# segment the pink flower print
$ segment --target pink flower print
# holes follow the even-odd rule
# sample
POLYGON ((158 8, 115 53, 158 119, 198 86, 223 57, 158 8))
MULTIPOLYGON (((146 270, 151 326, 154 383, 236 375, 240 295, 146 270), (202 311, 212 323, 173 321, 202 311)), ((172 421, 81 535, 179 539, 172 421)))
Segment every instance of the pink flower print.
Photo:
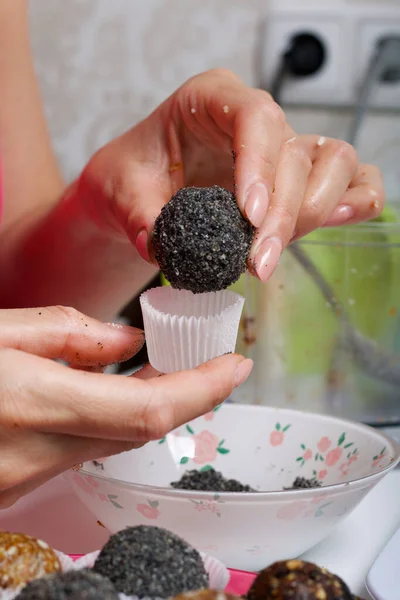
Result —
POLYGON ((195 456, 192 461, 197 464, 203 464, 211 462, 215 460, 217 456, 219 441, 218 437, 212 433, 206 430, 205 430, 193 436, 195 440, 195 456))
POLYGON ((298 517, 302 514, 305 507, 305 503, 301 501, 296 501, 291 503, 283 505, 277 512, 278 519, 285 520, 292 520, 298 517))
POLYGON ((104 494, 98 494, 99 499, 103 501, 104 502, 109 502, 109 501, 108 497, 104 494))
POLYGON ((212 421, 214 417, 214 411, 212 411, 204 415, 204 419, 207 421, 212 421))
POLYGON ((270 444, 275 447, 280 445, 283 443, 285 434, 288 429, 290 428, 290 424, 287 425, 283 427, 282 428, 280 423, 276 423, 274 430, 271 432, 270 437, 270 444))
POLYGON ((357 461, 358 457, 358 451, 357 453, 350 456, 348 460, 348 464, 351 465, 352 463, 357 461))
POLYGON ((326 493, 322 493, 314 497, 310 502, 311 505, 318 504, 323 501, 328 497, 328 494, 325 492, 326 493))
POLYGON ((375 468, 383 466, 382 465, 381 460, 386 457, 386 447, 384 447, 379 454, 379 455, 374 456, 372 461, 371 468, 375 468))
POLYGON ((311 449, 307 449, 303 455, 303 459, 306 461, 311 459, 313 455, 311 449))
POLYGON ((94 497, 96 494, 95 488, 98 487, 98 484, 94 478, 90 476, 83 477, 75 472, 72 477, 72 478, 76 485, 84 492, 94 497))
POLYGON ((346 461, 340 465, 339 470, 341 471, 342 475, 342 476, 346 476, 348 474, 349 466, 349 461, 346 461))
POLYGON ((153 501, 147 500, 148 504, 138 504, 135 509, 140 513, 147 519, 156 520, 159 516, 161 514, 158 508, 159 504, 157 501, 153 501))
POLYGON ((342 448, 338 446, 339 447, 333 448, 335 449, 330 450, 326 456, 325 463, 328 467, 332 467, 333 466, 339 461, 341 457, 343 452, 342 448))
POLYGON ((99 482, 93 477, 89 475, 84 477, 86 480, 92 487, 97 488, 100 486, 99 482))
POLYGON ((271 432, 270 437, 270 444, 273 446, 278 446, 282 444, 284 440, 284 433, 281 431, 277 431, 275 430, 271 432))
POLYGON ((218 517, 222 516, 221 515, 219 508, 216 502, 212 500, 207 500, 203 501, 190 501, 195 505, 195 509, 199 512, 209 511, 210 512, 214 514, 218 517))
POLYGON ((318 476, 318 480, 322 480, 321 481, 327 476, 328 472, 326 469, 323 469, 319 471, 318 476))
POLYGON ((319 441, 317 445, 318 450, 322 453, 324 453, 330 448, 331 444, 331 440, 326 436, 323 436, 319 441))

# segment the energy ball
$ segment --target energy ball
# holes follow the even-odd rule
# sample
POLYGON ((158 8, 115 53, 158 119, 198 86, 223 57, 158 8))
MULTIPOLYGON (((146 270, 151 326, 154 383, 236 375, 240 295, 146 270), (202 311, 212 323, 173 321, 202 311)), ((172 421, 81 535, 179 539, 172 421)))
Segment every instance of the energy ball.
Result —
POLYGON ((175 597, 174 600, 239 600, 240 597, 225 592, 208 589, 201 589, 203 590, 198 590, 181 594, 175 597))
POLYGON ((98 574, 86 569, 81 570, 71 571, 47 576, 43 578, 34 580, 27 585, 17 597, 17 600, 119 600, 119 595, 110 580, 98 574))
POLYGON ((111 536, 101 551, 95 562, 93 569, 111 580, 118 591, 127 595, 134 595, 140 598, 148 597, 153 598, 169 598, 184 592, 207 588, 209 583, 202 559, 199 552, 173 533, 157 527, 145 526, 127 528, 111 536))
POLYGON ((249 485, 243 484, 234 479, 227 479, 219 472, 212 469, 205 471, 191 470, 184 473, 179 481, 173 482, 169 485, 176 489, 203 491, 222 492, 256 492, 256 490, 252 489, 249 485))
POLYGON ((345 583, 337 576, 332 574, 328 571, 313 564, 299 560, 291 560, 277 562, 260 572, 250 588, 247 596, 248 600, 303 600, 353 600, 353 596, 345 583))
POLYGON ((180 189, 162 209, 160 214, 156 220, 153 235, 153 247, 156 259, 162 272, 174 288, 187 290, 197 293, 213 292, 226 289, 237 280, 245 270, 255 230, 248 220, 243 217, 237 205, 234 194, 218 186, 208 188, 188 187, 180 189))
POLYGON ((7 589, 5 588, 16 589, 34 579, 42 577, 47 574, 59 571, 61 570, 61 565, 56 553, 44 542, 24 534, 5 532, 0 532, 0 588, 7 589))

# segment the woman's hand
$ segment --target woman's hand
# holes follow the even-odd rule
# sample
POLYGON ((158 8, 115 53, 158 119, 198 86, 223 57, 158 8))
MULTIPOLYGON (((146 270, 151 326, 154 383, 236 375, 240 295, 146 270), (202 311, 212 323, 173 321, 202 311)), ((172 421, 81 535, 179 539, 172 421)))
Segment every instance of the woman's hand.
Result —
POLYGON ((162 206, 178 188, 189 185, 207 186, 216 184, 233 189, 232 152, 235 156, 236 195, 239 207, 258 229, 250 258, 250 269, 263 281, 267 280, 277 265, 282 251, 290 242, 321 226, 350 224, 376 217, 383 209, 384 195, 381 176, 376 167, 359 164, 355 150, 347 143, 318 136, 297 136, 286 122, 284 113, 266 92, 247 87, 233 73, 223 70, 213 70, 190 79, 145 120, 129 131, 103 148, 92 158, 79 181, 78 194, 89 213, 102 230, 128 236, 143 258, 152 261, 150 240, 154 222, 162 206))
POLYGON ((193 370, 160 377, 148 366, 133 377, 100 374, 87 371, 130 358, 140 349, 144 341, 143 332, 129 327, 98 322, 70 308, 52 307, 34 309, 0 310, 0 457, 0 508, 8 507, 25 494, 77 463, 140 447, 148 441, 159 439, 175 428, 211 410, 229 396, 235 386, 240 385, 250 373, 252 362, 237 355, 223 356, 193 370), (72 368, 53 362, 49 358, 60 358, 71 364, 72 368))

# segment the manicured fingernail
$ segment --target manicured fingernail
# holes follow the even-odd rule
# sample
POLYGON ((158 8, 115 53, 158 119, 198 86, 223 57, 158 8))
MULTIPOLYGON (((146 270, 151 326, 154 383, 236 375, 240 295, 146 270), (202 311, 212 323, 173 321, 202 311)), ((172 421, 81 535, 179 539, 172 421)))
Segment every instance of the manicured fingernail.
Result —
POLYGON ((289 241, 289 243, 290 243, 296 239, 298 235, 298 231, 299 231, 297 227, 295 227, 292 233, 292 235, 289 241))
POLYGON ((271 237, 264 240, 259 247, 254 258, 254 270, 261 281, 266 282, 272 274, 279 262, 280 257, 282 253, 282 243, 279 237, 271 237))
POLYGON ((148 235, 147 230, 144 228, 139 231, 139 232, 136 238, 135 243, 137 250, 142 258, 147 262, 151 262, 148 245, 148 235))
POLYGON ((75 370, 93 373, 104 373, 107 367, 105 366, 73 366, 71 367, 75 370))
POLYGON ((269 200, 269 196, 267 188, 264 184, 259 182, 251 186, 246 198, 245 207, 245 213, 250 222, 256 227, 259 227, 262 223, 265 217, 267 211, 269 200))
POLYGON ((87 367, 87 369, 86 369, 88 372, 97 373, 99 374, 104 373, 107 367, 105 366, 100 366, 96 367, 92 366, 93 367, 87 367))
POLYGON ((235 387, 237 387, 244 383, 250 375, 253 365, 253 361, 250 359, 246 359, 239 363, 236 369, 235 376, 235 387))
POLYGON ((144 339, 144 331, 141 330, 137 328, 124 324, 116 322, 106 322, 108 323, 104 323, 109 327, 119 330, 122 332, 128 333, 130 335, 134 335, 137 337, 143 337, 144 339))
POLYGON ((331 216, 325 224, 325 226, 331 226, 340 225, 344 223, 350 219, 354 216, 354 209, 349 205, 338 205, 334 210, 331 216))

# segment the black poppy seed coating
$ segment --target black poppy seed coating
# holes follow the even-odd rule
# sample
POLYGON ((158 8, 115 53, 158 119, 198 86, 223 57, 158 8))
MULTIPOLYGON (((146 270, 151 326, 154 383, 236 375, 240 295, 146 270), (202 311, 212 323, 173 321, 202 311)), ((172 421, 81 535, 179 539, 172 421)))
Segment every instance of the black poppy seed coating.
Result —
POLYGON ((204 471, 191 470, 185 472, 179 480, 170 484, 173 488, 178 489, 202 491, 223 492, 256 492, 249 485, 245 485, 234 479, 227 479, 219 472, 212 469, 204 471))
POLYGON ((113 584, 109 579, 87 569, 71 571, 63 573, 59 573, 34 580, 27 584, 16 598, 19 600, 118 600, 119 596, 113 584))
POLYGON ((283 489, 289 490, 304 489, 317 488, 321 487, 322 483, 317 480, 313 478, 308 479, 304 477, 296 477, 291 487, 285 488, 283 489))
POLYGON ((127 595, 134 595, 140 598, 148 597, 153 598, 169 598, 185 592, 209 587, 208 575, 205 570, 203 561, 198 551, 176 535, 161 528, 149 526, 138 526, 127 528, 111 536, 101 551, 95 562, 93 569, 104 576, 109 577, 118 591, 127 595))
POLYGON ((255 230, 248 220, 243 217, 237 205, 234 194, 218 186, 208 188, 188 187, 180 189, 162 209, 155 223, 152 240, 155 257, 163 274, 174 288, 189 290, 195 293, 211 292, 226 289, 237 280, 246 269, 246 265, 255 230))

